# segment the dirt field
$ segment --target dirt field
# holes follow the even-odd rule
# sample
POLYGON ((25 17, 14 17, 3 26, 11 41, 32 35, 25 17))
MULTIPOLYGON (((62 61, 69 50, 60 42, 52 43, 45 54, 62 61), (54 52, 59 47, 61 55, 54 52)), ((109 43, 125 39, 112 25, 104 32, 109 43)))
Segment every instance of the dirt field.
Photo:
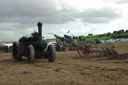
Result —
POLYGON ((51 63, 46 60, 35 60, 37 61, 33 64, 28 64, 26 58, 22 59, 24 60, 20 62, 16 61, 12 61, 11 57, 11 53, 4 54, 0 54, 0 85, 128 85, 128 42, 123 42, 125 43, 115 43, 116 48, 117 52, 121 55, 112 56, 108 56, 99 58, 93 57, 83 58, 79 57, 79 56, 76 51, 58 52, 56 53, 57 55, 56 61, 51 63), (26 73, 25 72, 25 71, 30 71, 26 73))

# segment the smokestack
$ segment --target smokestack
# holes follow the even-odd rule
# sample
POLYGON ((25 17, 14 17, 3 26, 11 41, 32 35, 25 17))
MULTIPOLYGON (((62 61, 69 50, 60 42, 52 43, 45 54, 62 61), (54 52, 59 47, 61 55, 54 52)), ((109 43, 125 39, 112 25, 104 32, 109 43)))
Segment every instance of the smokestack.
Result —
POLYGON ((38 22, 37 24, 38 28, 38 32, 41 38, 42 36, 42 22, 38 22))

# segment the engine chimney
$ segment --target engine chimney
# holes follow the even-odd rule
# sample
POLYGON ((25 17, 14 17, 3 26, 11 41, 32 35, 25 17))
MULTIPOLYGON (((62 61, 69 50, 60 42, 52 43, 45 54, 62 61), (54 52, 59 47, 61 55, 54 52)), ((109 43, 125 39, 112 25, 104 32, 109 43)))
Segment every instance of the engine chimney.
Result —
POLYGON ((42 23, 40 22, 37 23, 38 28, 38 32, 41 38, 42 36, 42 23))

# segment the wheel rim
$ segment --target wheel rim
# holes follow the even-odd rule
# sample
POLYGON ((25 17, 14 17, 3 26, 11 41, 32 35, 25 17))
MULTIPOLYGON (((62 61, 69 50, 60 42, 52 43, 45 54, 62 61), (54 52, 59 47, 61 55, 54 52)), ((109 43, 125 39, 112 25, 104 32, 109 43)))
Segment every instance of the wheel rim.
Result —
POLYGON ((93 42, 89 42, 85 44, 85 49, 88 50, 84 53, 91 57, 96 56, 94 57, 98 56, 98 49, 97 45, 93 42), (87 46, 87 47, 86 48, 86 46, 87 46))
POLYGON ((84 57, 88 56, 84 54, 84 51, 83 46, 85 45, 80 45, 77 47, 77 51, 79 55, 79 56, 84 57))

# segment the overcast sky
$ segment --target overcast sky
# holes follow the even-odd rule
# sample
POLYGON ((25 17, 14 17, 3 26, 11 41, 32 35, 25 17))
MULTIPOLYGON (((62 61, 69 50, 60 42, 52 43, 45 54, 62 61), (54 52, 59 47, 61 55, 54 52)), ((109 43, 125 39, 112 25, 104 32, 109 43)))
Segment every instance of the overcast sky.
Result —
POLYGON ((99 34, 110 32, 112 32, 115 30, 126 29, 124 30, 128 29, 128 9, 127 11, 128 5, 128 0, 0 0, 0 41, 14 41, 25 35, 27 36, 28 35, 36 29, 37 29, 37 22, 39 22, 39 21, 43 23, 43 27, 42 34, 45 38, 53 38, 53 36, 46 33, 54 33, 63 36, 69 29, 72 34, 76 36, 83 35, 87 35, 88 33, 99 34))

